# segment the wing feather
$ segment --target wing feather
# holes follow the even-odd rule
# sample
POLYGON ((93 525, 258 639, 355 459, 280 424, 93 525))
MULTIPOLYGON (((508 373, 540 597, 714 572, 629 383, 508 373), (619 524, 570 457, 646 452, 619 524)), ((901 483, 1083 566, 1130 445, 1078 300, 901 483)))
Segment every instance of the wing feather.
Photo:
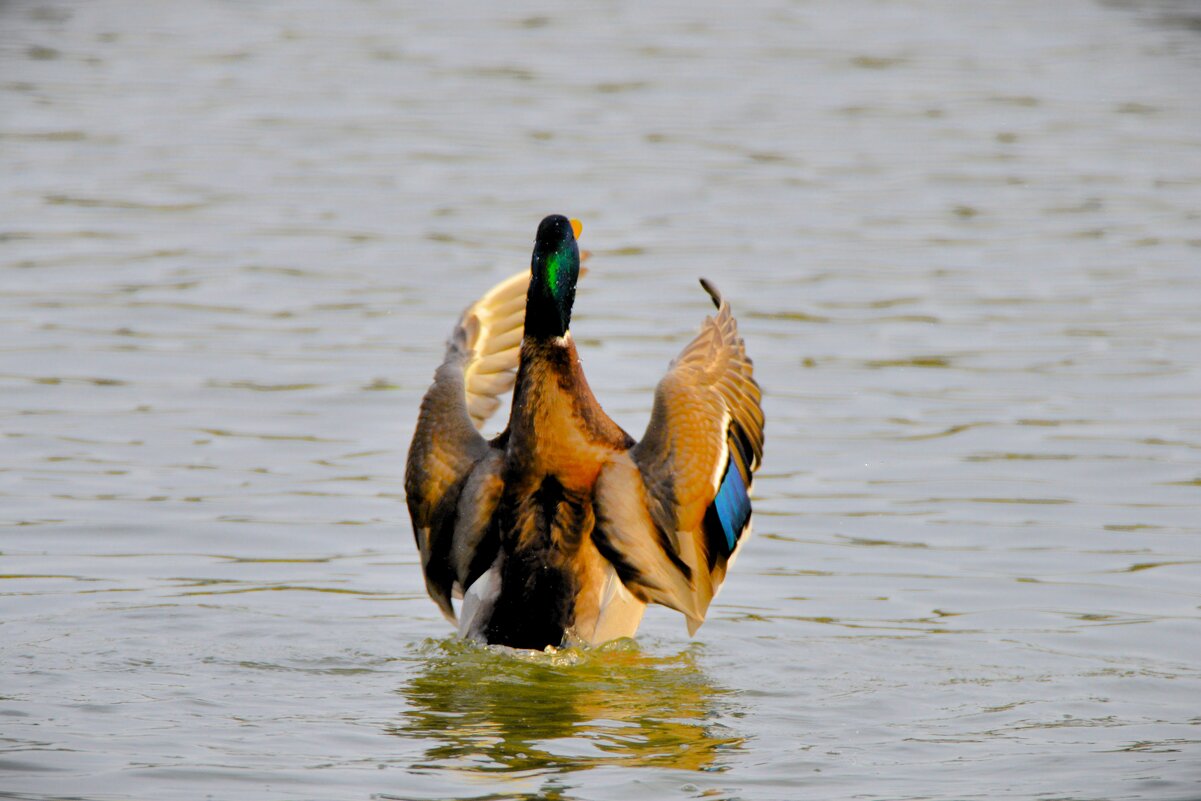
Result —
POLYGON ((500 405, 500 396, 512 389, 520 351, 511 345, 521 340, 529 271, 523 271, 497 284, 462 314, 448 340, 445 358, 423 400, 407 461, 405 487, 415 538, 421 558, 428 593, 451 622, 456 621, 451 596, 462 593, 469 568, 474 562, 473 551, 481 547, 483 535, 473 528, 468 536, 459 517, 478 518, 471 503, 475 493, 492 490, 484 475, 473 476, 473 470, 493 450, 478 430, 500 405))
POLYGON ((718 309, 672 363, 656 390, 652 417, 643 438, 627 454, 638 472, 638 494, 632 496, 630 467, 615 461, 603 470, 596 495, 601 522, 616 517, 603 529, 611 550, 619 553, 626 564, 617 566, 618 574, 634 594, 684 612, 691 633, 700 625, 725 573, 750 529, 753 475, 762 460, 764 420, 760 389, 753 376, 753 367, 729 306, 711 284, 701 280, 718 309), (639 513, 611 511, 628 506, 630 497, 637 497, 639 513))
POLYGON ((464 334, 464 344, 471 354, 462 367, 465 391, 475 398, 468 410, 475 428, 480 429, 499 406, 499 398, 514 387, 519 360, 519 348, 524 326, 525 301, 530 277, 529 270, 524 270, 499 283, 463 313, 456 331, 464 334))

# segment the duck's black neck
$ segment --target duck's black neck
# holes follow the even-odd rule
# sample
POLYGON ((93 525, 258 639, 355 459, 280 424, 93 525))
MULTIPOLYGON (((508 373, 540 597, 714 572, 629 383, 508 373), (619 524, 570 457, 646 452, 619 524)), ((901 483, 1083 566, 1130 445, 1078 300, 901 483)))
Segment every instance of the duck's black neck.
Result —
POLYGON ((574 280, 570 286, 556 291, 548 281, 539 279, 536 272, 532 278, 527 299, 524 335, 527 339, 537 341, 548 341, 560 338, 568 334, 575 294, 574 280))

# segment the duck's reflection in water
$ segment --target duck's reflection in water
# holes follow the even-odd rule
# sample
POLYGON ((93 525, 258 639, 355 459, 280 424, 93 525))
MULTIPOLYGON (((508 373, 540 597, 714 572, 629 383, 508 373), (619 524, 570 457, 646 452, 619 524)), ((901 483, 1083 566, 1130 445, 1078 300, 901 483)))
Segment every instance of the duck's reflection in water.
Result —
POLYGON ((649 766, 693 770, 721 770, 730 754, 744 742, 715 722, 717 705, 732 703, 730 692, 714 687, 695 663, 693 649, 668 657, 645 655, 630 639, 587 650, 566 650, 551 654, 489 648, 453 640, 428 644, 424 668, 400 691, 411 706, 403 721, 388 729, 393 735, 428 740, 423 767, 492 773, 577 771, 602 766, 649 766))

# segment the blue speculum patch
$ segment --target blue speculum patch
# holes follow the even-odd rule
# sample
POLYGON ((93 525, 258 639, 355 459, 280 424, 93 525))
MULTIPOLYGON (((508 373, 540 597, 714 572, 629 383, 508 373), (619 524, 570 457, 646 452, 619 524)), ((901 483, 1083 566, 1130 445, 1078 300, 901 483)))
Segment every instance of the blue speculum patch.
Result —
POLYGON ((714 501, 717 513, 726 541, 727 548, 726 555, 732 553, 749 518, 751 510, 750 502, 744 479, 735 458, 731 455, 720 487, 714 501))

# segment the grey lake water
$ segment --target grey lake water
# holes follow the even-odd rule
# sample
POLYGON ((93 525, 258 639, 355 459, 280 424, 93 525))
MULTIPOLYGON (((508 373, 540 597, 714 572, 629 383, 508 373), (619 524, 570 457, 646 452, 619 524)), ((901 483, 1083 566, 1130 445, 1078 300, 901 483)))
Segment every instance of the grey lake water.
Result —
POLYGON ((0 5, 0 794, 12 799, 591 799, 1201 799, 1201 6, 1194 2, 872 0, 593 4, 8 0, 0 5), (460 309, 527 262, 538 219, 553 211, 581 218, 592 271, 581 283, 573 327, 592 386, 613 417, 636 436, 645 427, 655 381, 710 309, 696 277, 709 277, 731 300, 766 394, 767 451, 756 485, 756 532, 694 639, 677 613, 651 609, 637 639, 586 652, 504 653, 458 642, 424 592, 403 497, 403 462, 417 406, 460 309))

